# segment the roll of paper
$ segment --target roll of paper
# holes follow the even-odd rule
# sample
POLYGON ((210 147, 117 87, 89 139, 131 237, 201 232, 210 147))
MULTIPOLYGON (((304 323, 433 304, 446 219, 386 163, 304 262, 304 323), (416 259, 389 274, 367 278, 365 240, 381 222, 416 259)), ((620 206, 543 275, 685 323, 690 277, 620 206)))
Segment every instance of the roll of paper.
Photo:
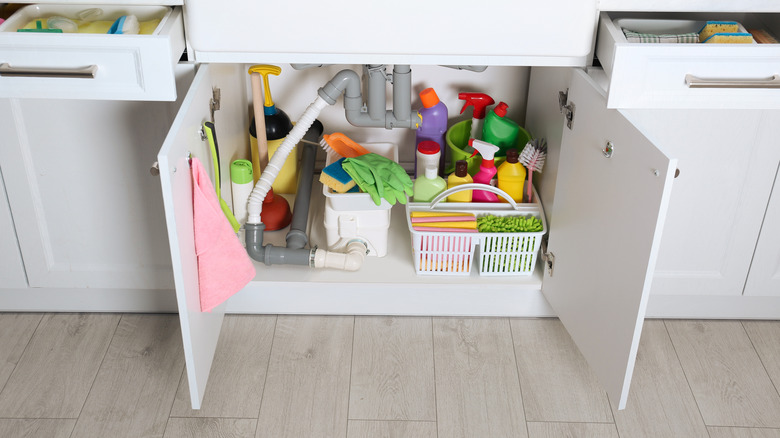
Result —
POLYGON ((248 160, 235 160, 231 165, 230 169, 233 209, 233 213, 237 221, 242 225, 246 223, 248 214, 247 211, 247 203, 254 186, 253 179, 252 163, 248 160))

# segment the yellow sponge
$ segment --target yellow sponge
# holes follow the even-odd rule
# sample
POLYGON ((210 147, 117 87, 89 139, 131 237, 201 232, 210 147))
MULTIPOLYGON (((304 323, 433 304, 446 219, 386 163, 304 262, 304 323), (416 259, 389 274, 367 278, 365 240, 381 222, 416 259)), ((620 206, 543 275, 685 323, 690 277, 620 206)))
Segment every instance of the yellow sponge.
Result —
POLYGON ((343 168, 342 165, 345 158, 342 158, 337 161, 332 163, 324 168, 320 176, 320 182, 337 193, 346 193, 356 187, 356 183, 343 168))
POLYGON ((744 44, 749 44, 753 43, 753 36, 748 33, 715 33, 702 42, 705 43, 715 43, 744 44))
POLYGON ((699 31, 699 41, 704 42, 710 37, 715 34, 720 33, 739 33, 739 26, 737 22, 731 21, 707 21, 703 28, 699 31))

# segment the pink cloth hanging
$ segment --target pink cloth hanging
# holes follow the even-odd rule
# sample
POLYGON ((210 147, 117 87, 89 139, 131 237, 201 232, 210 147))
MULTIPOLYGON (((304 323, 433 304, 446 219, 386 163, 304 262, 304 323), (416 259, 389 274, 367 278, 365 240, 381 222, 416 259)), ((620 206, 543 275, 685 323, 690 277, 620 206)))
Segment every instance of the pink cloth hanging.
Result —
POLYGON ((221 210, 214 187, 203 166, 197 158, 193 157, 191 165, 193 184, 193 217, 195 249, 198 260, 198 274, 201 311, 209 312, 247 285, 254 277, 256 272, 253 263, 221 210))

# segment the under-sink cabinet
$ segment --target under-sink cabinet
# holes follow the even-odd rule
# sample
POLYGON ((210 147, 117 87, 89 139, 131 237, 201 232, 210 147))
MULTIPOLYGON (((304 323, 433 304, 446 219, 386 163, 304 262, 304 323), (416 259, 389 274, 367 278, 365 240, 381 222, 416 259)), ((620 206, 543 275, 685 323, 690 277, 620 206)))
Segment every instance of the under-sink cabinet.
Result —
MULTIPOLYGON (((632 14, 648 8, 645 2, 621 1, 622 12, 599 12, 599 1, 554 0, 538 5, 496 0, 457 11, 474 19, 496 20, 493 46, 486 47, 467 32, 440 38, 439 29, 451 29, 457 20, 446 14, 412 32, 398 31, 397 24, 444 2, 425 4, 405 0, 396 8, 354 0, 345 3, 346 19, 373 16, 372 29, 322 33, 320 18, 333 13, 329 4, 307 1, 307 13, 297 17, 301 4, 241 2, 241 16, 220 13, 225 5, 208 0, 192 0, 177 8, 165 32, 152 38, 127 38, 141 48, 120 48, 101 36, 90 43, 111 59, 135 62, 118 76, 100 76, 102 81, 72 83, 61 78, 0 77, 0 125, 5 139, 0 152, 0 243, 0 279, 15 288, 0 288, 0 307, 15 310, 78 310, 72 290, 95 288, 108 305, 89 310, 179 311, 192 407, 201 405, 225 313, 267 313, 559 317, 617 407, 625 406, 644 317, 780 318, 780 197, 775 190, 780 153, 775 140, 780 133, 780 89, 755 89, 755 81, 771 82, 780 71, 780 47, 701 47, 638 46, 627 43, 615 22, 620 19, 687 18, 683 15, 632 14), (262 63, 321 67, 297 71, 294 79, 274 78, 275 99, 296 118, 336 68, 357 68, 365 64, 406 64, 427 73, 413 79, 415 93, 430 85, 453 95, 479 73, 469 71, 447 76, 431 68, 487 66, 515 89, 514 114, 534 136, 547 138, 550 149, 543 174, 534 179, 548 219, 548 240, 533 275, 522 277, 416 276, 403 206, 393 207, 387 257, 368 257, 360 271, 352 273, 256 264, 257 276, 248 286, 212 312, 200 312, 192 217, 191 157, 199 158, 212 173, 210 153, 201 133, 202 123, 212 119, 218 132, 223 190, 230 185, 226 162, 247 157, 251 102, 247 66, 262 63), (747 79, 750 87, 702 89, 685 86, 686 74, 701 79, 747 79), (51 309, 33 302, 38 295, 22 293, 42 288, 63 294, 51 309), (257 38, 256 16, 296 16, 295 27, 284 20, 264 20, 264 34, 282 38, 257 38), (150 293, 111 295, 107 288, 116 287, 150 293), (148 174, 156 159, 159 179, 148 174), (288 96, 304 96, 305 102, 288 100, 288 96), (185 45, 187 61, 178 62, 185 45), (176 295, 166 293, 172 280, 176 295)), ((757 13, 714 13, 712 19, 736 16, 780 34, 780 8, 766 6, 765 0, 750 0, 743 8, 757 13)), ((34 59, 35 44, 19 45, 19 35, 0 35, 0 65, 13 53, 26 63, 34 59)), ((323 242, 322 196, 313 196, 309 224, 312 245, 323 242)), ((323 117, 340 120, 326 131, 347 130, 340 103, 323 111, 323 117)), ((35 36, 47 50, 59 50, 67 39, 35 36)), ((410 159, 409 132, 395 136, 403 159, 410 159)), ((694 0, 691 11, 724 10, 705 0, 694 0)), ((266 242, 283 243, 283 232, 266 233, 266 242)), ((449 114, 456 118, 459 102, 453 98, 449 114)), ((117 73, 109 62, 98 74, 117 73)))

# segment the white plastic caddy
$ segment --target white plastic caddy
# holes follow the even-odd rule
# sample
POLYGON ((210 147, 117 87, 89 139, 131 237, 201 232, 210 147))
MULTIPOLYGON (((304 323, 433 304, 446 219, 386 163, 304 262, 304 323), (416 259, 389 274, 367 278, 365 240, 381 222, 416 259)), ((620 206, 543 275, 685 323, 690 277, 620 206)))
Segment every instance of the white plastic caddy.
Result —
POLYGON ((518 204, 505 192, 495 187, 482 184, 463 184, 444 191, 429 203, 409 202, 406 207, 406 217, 412 240, 413 260, 417 274, 426 275, 470 275, 471 269, 475 256, 475 249, 479 245, 479 274, 488 276, 529 275, 533 273, 542 237, 548 231, 542 205, 538 202, 539 198, 534 189, 535 202, 518 204), (532 216, 541 220, 543 228, 540 232, 492 233, 437 232, 415 230, 411 221, 411 212, 424 211, 458 213, 474 213, 477 218, 488 215, 503 216, 532 216), (483 190, 492 192, 508 201, 499 203, 478 203, 442 202, 450 195, 465 190, 483 190))

